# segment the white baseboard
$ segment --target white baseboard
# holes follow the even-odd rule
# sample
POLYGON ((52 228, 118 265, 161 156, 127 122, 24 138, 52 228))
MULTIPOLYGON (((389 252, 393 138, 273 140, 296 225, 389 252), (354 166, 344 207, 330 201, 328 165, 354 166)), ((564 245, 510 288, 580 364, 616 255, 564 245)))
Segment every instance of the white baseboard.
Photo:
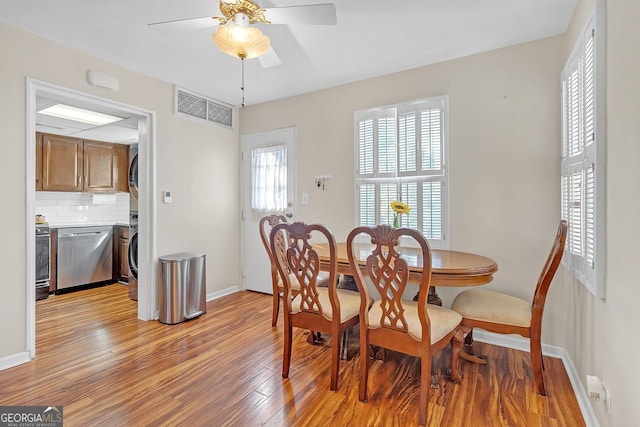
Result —
POLYGON ((4 370, 26 363, 31 361, 31 359, 28 352, 22 352, 0 358, 0 371, 4 370))
MULTIPOLYGON (((586 425, 589 427, 599 427, 599 423, 596 417, 586 391, 580 379, 580 377, 566 349, 557 346, 542 344, 542 351, 544 355, 561 359, 567 373, 586 425)), ((474 341, 477 341, 513 349, 529 352, 529 340, 519 336, 513 335, 505 335, 488 332, 478 329, 474 329, 473 334, 474 341)))
POLYGON ((239 291, 240 290, 238 286, 234 286, 209 294, 207 294, 206 299, 206 301, 211 301, 222 297, 228 295, 232 294, 239 291))

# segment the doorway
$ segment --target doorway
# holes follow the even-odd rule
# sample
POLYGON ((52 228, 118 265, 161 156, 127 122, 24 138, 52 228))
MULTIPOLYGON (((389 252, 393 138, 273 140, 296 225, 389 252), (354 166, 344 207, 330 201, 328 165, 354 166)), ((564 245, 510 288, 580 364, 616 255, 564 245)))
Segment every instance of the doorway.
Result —
MULTIPOLYGON (((156 288, 150 285, 156 281, 156 272, 151 267, 151 260, 155 258, 155 237, 152 232, 155 227, 154 193, 155 185, 154 177, 155 159, 155 112, 147 110, 32 79, 27 79, 27 91, 26 104, 27 108, 26 127, 26 224, 32 224, 35 212, 35 144, 37 97, 44 97, 68 103, 101 112, 108 112, 138 119, 139 169, 139 231, 140 237, 138 263, 140 278, 138 284, 138 318, 145 320, 153 319, 157 310, 156 303, 156 288)), ((36 342, 35 329, 35 286, 26 286, 27 309, 26 314, 27 336, 27 350, 31 359, 35 357, 36 342)), ((35 283, 35 228, 26 226, 26 283, 35 283)))
POLYGON ((259 221, 262 216, 277 213, 286 215, 288 222, 295 219, 296 171, 296 128, 286 128, 272 131, 242 135, 243 182, 242 191, 243 208, 242 227, 242 271, 243 289, 272 294, 273 290, 270 278, 270 261, 260 238, 259 221))

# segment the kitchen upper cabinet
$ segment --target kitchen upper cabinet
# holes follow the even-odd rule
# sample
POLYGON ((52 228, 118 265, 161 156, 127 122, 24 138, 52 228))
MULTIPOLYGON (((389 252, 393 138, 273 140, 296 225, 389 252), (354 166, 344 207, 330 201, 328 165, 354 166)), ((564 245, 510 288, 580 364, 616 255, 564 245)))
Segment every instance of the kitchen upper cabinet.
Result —
POLYGON ((117 176, 116 183, 116 191, 121 192, 129 192, 129 182, 128 178, 129 166, 129 160, 130 146, 123 144, 114 144, 116 148, 115 153, 116 160, 115 161, 115 167, 118 169, 113 173, 117 176))
POLYGON ((110 143, 91 141, 84 141, 84 191, 95 192, 115 192, 117 187, 117 161, 116 150, 114 144, 110 143))
POLYGON ((43 147, 42 134, 40 133, 36 133, 36 163, 35 167, 36 173, 36 191, 42 191, 42 179, 43 173, 42 169, 43 163, 42 159, 43 155, 42 151, 43 147))
POLYGON ((78 192, 83 191, 83 179, 82 175, 83 167, 83 140, 55 135, 43 134, 42 143, 42 191, 59 191, 78 192))
POLYGON ((43 134, 38 133, 36 147, 36 191, 98 192, 128 192, 128 157, 129 147, 125 145, 106 142, 85 140, 66 136, 43 134))

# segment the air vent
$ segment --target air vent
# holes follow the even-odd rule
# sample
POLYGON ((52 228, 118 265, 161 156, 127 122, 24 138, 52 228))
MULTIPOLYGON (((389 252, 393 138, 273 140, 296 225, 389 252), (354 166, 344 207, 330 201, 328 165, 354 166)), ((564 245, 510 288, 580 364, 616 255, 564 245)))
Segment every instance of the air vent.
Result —
POLYGON ((234 108, 220 101, 206 97, 176 86, 174 98, 174 113, 177 114, 179 113, 189 117, 207 121, 213 123, 232 129, 234 125, 233 121, 234 117, 234 108))

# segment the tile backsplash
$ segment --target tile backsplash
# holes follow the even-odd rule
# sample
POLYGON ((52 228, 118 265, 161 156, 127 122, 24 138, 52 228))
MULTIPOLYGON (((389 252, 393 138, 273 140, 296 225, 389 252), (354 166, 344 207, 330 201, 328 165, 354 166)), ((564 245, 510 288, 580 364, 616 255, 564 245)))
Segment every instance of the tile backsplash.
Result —
POLYGON ((84 193, 54 192, 47 192, 37 191, 35 201, 35 213, 44 215, 47 222, 51 225, 102 224, 129 223, 129 193, 100 194, 84 193))

